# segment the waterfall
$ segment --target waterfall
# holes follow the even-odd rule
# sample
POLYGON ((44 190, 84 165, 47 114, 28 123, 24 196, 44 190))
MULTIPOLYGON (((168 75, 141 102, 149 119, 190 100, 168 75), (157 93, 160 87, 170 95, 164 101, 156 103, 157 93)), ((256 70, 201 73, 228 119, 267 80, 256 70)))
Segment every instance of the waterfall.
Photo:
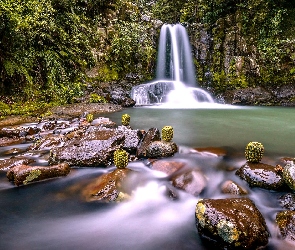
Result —
POLYGON ((195 105, 202 102, 209 103, 214 103, 213 98, 204 90, 198 87, 196 77, 195 70, 191 53, 191 48, 188 35, 185 28, 180 24, 173 25, 169 24, 164 24, 161 29, 159 42, 157 63, 156 78, 154 81, 138 85, 132 88, 131 97, 136 101, 136 105, 172 104, 190 105, 195 105))

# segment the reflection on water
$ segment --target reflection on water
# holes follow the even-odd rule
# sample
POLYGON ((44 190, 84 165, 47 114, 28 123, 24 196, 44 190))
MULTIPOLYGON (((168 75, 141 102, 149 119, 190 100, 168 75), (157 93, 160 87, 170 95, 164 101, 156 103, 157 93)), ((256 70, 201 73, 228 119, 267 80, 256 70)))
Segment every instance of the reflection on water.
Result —
MULTIPOLYGON (((120 123, 122 113, 127 113, 131 114, 131 124, 133 128, 145 129, 170 125, 174 127, 175 141, 180 147, 180 151, 172 159, 185 161, 187 165, 202 170, 209 184, 197 198, 178 190, 178 199, 173 200, 166 195, 166 185, 171 186, 163 174, 150 170, 144 161, 130 163, 129 167, 135 171, 142 172, 145 178, 130 180, 140 183, 139 187, 135 190, 130 201, 121 203, 104 204, 96 202, 92 203, 85 202, 81 196, 81 192, 87 184, 102 174, 114 170, 113 166, 107 169, 91 168, 75 168, 68 177, 55 179, 20 187, 15 187, 7 181, 5 173, 0 173, 0 249, 127 249, 207 249, 200 240, 195 225, 195 206, 199 198, 215 198, 230 197, 221 193, 220 186, 223 181, 231 179, 241 185, 249 191, 249 196, 255 203, 266 219, 268 227, 272 236, 267 249, 294 249, 294 247, 279 239, 277 229, 273 223, 276 213, 281 210, 278 199, 283 193, 269 191, 257 188, 250 188, 232 172, 244 163, 244 147, 251 140, 259 141, 264 144, 266 153, 263 161, 273 165, 277 164, 282 156, 294 156, 293 146, 294 142, 293 132, 295 128, 294 119, 294 109, 271 108, 211 109, 175 110, 133 108, 116 113, 106 115, 116 122, 120 123), (193 147, 222 147, 227 152, 226 156, 220 157, 210 154, 202 154, 190 153, 193 147)), ((4 157, 1 152, 8 150, 3 147, 0 153, 0 157, 4 157)))

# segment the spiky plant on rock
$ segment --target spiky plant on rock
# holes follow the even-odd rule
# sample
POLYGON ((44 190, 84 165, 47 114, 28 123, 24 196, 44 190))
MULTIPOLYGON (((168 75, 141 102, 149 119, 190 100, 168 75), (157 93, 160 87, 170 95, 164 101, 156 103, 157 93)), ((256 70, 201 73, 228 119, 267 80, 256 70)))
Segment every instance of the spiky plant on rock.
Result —
POLYGON ((128 165, 128 154, 125 150, 121 149, 119 149, 114 152, 114 164, 118 169, 122 169, 127 167, 126 166, 128 165))
POLYGON ((92 122, 94 117, 93 114, 90 113, 86 115, 86 121, 90 123, 92 122))
POLYGON ((246 147, 245 150, 245 156, 247 161, 253 163, 259 163, 261 160, 263 156, 264 151, 264 147, 261 143, 257 142, 249 142, 246 147))
POLYGON ((171 126, 164 126, 162 129, 162 140, 167 141, 165 142, 169 142, 172 141, 173 137, 173 127, 171 126))
POLYGON ((130 122, 130 115, 128 114, 123 114, 122 117, 122 125, 127 126, 129 126, 130 122))

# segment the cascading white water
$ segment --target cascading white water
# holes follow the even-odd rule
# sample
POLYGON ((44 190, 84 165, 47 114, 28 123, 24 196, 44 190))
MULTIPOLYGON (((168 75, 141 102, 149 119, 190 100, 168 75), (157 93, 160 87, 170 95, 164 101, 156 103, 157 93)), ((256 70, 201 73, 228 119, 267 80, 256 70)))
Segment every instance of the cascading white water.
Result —
POLYGON ((214 103, 213 99, 209 93, 202 89, 197 87, 196 75, 192 58, 189 40, 186 30, 181 24, 172 25, 168 24, 164 24, 161 29, 158 53, 156 77, 155 81, 146 83, 133 87, 131 93, 131 97, 136 101, 136 105, 150 105, 162 103, 185 106, 193 106, 202 103, 214 103))

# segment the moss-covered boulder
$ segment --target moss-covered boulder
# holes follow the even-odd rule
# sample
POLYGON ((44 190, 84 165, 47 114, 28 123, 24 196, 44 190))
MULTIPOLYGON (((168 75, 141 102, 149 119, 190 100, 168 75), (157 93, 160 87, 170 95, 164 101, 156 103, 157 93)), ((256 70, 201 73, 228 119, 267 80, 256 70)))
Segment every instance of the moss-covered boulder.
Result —
POLYGON ((293 242, 293 245, 295 242, 295 211, 282 211, 276 214, 276 222, 279 228, 280 232, 281 235, 283 239, 293 242))
POLYGON ((196 215, 196 224, 200 235, 204 241, 214 247, 218 247, 218 249, 257 249, 266 245, 267 246, 269 234, 265 220, 260 212, 249 198, 229 198, 227 199, 204 199, 199 201, 196 206, 195 217, 196 215))
POLYGON ((68 164, 64 163, 58 165, 45 167, 43 166, 37 166, 19 165, 11 168, 7 173, 7 178, 11 181, 17 186, 24 185, 34 182, 56 177, 65 176, 69 174, 70 172, 70 168, 68 164))
POLYGON ((248 162, 245 164, 240 168, 236 171, 236 175, 237 175, 248 183, 250 187, 258 187, 271 190, 280 190, 286 188, 285 183, 281 175, 276 171, 275 167, 272 166, 267 164, 259 163, 252 163, 248 162))

